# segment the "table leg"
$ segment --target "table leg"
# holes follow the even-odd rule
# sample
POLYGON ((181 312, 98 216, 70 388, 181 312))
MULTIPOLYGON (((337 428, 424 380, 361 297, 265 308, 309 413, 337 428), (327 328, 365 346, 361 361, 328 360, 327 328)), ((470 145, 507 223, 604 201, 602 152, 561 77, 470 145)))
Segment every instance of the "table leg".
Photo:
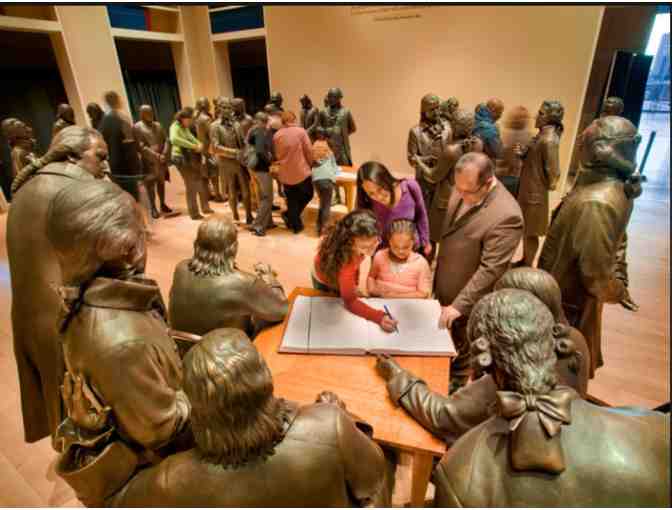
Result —
POLYGON ((419 452, 414 452, 413 456, 412 467, 411 505, 411 507, 418 508, 424 507, 425 497, 432 471, 433 463, 433 455, 419 452))
POLYGON ((353 211, 355 207, 356 186, 347 185, 344 186, 346 198, 346 206, 349 212, 353 211))

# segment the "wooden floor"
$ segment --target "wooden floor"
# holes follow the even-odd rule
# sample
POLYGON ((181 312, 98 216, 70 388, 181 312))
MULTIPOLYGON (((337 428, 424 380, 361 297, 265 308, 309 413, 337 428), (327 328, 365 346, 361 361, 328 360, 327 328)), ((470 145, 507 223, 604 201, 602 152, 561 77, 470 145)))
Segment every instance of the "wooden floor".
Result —
MULTIPOLYGON (((604 322, 604 349, 605 365, 590 384, 589 392, 613 405, 636 405, 651 408, 669 400, 669 198, 667 190, 647 190, 637 202, 629 230, 630 240, 629 262, 630 266, 631 294, 642 307, 636 315, 612 304, 606 308, 604 322)), ((19 399, 17 374, 12 349, 10 314, 11 295, 5 243, 1 242, 0 247, 0 388, 3 397, 0 405, 0 506, 80 506, 69 488, 54 474, 53 463, 55 456, 47 439, 32 445, 24 444, 19 399)), ((314 231, 315 209, 311 208, 306 212, 308 229, 300 235, 293 235, 282 227, 271 231, 266 238, 258 238, 241 229, 239 239, 239 266, 249 270, 256 261, 271 263, 288 291, 297 286, 310 286, 310 267, 318 243, 314 231)), ((183 215, 176 218, 156 221, 153 225, 154 234, 150 242, 148 273, 158 280, 166 300, 170 288, 173 269, 179 261, 190 256, 198 223, 183 215)), ((409 489, 407 465, 399 469, 395 503, 407 502, 409 489)), ((184 209, 184 193, 180 182, 169 185, 169 204, 184 209)), ((0 216, 0 235, 4 241, 6 216, 0 216)), ((216 210, 230 214, 228 205, 214 204, 216 210)))

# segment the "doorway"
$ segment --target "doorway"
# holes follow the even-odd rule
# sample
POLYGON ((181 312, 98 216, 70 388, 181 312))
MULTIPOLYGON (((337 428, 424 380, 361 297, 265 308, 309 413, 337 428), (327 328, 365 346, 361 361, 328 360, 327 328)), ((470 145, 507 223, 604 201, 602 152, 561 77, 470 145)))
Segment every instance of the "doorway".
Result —
MULTIPOLYGON (((0 74, 2 78, 0 82, 0 120, 10 117, 15 117, 29 124, 33 129, 35 135, 38 155, 45 154, 51 141, 51 133, 57 105, 68 101, 49 35, 43 33, 2 31, 0 38, 0 74)), ((7 198, 11 184, 11 152, 7 142, 0 132, 0 184, 7 198)))
POLYGON ((638 150, 637 161, 640 168, 647 181, 646 192, 667 197, 669 193, 670 183, 670 13, 657 13, 645 53, 654 57, 647 82, 639 131, 642 136, 642 142, 638 150))
POLYGON ((171 47, 169 43, 162 42, 116 39, 115 42, 129 103, 129 107, 135 121, 139 121, 139 107, 144 104, 150 104, 154 111, 156 120, 160 122, 167 132, 176 111, 181 108, 181 102, 171 47))
POLYGON ((252 39, 228 42, 229 59, 234 97, 245 99, 248 113, 253 114, 263 109, 270 97, 270 91, 265 38, 252 39))

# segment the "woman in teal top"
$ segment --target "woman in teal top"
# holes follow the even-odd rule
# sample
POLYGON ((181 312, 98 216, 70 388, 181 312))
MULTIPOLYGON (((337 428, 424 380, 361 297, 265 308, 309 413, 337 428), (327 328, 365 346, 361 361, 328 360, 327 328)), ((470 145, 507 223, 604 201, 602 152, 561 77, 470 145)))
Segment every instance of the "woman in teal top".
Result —
POLYGON ((170 127, 169 136, 171 147, 171 161, 178 169, 185 183, 187 206, 190 217, 195 220, 199 220, 203 218, 199 211, 196 195, 200 196, 200 202, 203 213, 210 213, 214 212, 209 205, 209 197, 207 179, 201 176, 201 158, 198 153, 202 152, 202 145, 190 130, 193 114, 193 108, 187 106, 176 113, 175 120, 170 127))

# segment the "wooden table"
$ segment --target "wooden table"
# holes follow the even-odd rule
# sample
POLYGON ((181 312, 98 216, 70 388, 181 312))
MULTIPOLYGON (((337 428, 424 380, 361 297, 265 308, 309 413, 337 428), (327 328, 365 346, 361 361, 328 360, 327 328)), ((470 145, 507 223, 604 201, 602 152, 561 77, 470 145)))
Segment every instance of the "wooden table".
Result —
MULTIPOLYGON (((434 457, 441 457, 446 451, 445 443, 433 436, 412 419, 403 409, 394 406, 388 395, 385 382, 375 371, 375 356, 343 356, 277 353, 289 315, 284 323, 266 330, 256 338, 255 345, 266 361, 272 373, 276 395, 305 404, 313 403, 318 393, 324 390, 333 391, 346 403, 348 410, 364 419, 373 426, 375 440, 412 454, 412 472, 411 507, 422 507, 432 469, 434 457)), ((425 380, 432 389, 447 394, 449 379, 450 358, 399 356, 395 358, 400 365, 425 380)), ((300 295, 319 296, 324 294, 313 289, 297 288, 289 295, 290 313, 295 298, 300 295)))
MULTIPOLYGON (((336 178, 336 186, 344 188, 346 205, 349 212, 355 209, 356 199, 356 177, 357 171, 354 166, 340 166, 342 171, 336 178)), ((279 170, 279 165, 275 163, 270 166, 271 172, 276 174, 279 170)))

